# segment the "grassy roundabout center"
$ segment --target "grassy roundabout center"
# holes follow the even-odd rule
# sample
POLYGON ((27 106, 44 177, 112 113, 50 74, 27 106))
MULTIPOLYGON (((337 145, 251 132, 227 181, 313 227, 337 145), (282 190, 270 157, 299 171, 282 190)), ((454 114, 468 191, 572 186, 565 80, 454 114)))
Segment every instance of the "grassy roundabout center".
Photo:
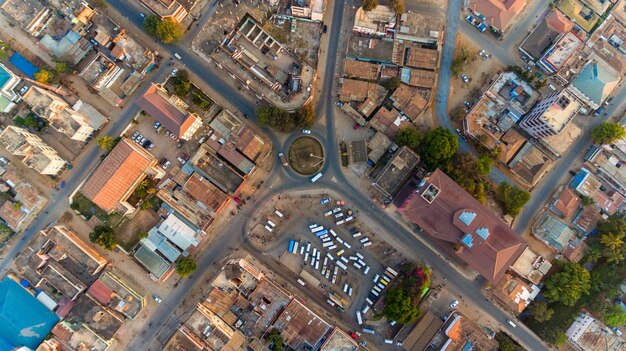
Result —
POLYGON ((292 169, 297 173, 304 176, 309 176, 318 172, 324 166, 324 149, 321 143, 316 138, 309 136, 300 136, 293 141, 289 147, 288 156, 289 163, 292 169))

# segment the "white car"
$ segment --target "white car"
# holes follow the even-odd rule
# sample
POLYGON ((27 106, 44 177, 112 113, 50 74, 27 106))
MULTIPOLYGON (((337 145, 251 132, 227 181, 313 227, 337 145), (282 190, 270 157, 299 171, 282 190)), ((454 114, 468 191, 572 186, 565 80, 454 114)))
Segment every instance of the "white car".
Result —
POLYGON ((171 77, 172 75, 173 77, 177 75, 178 69, 179 68, 174 68, 171 73, 171 77))
POLYGON ((463 74, 461 76, 462 80, 466 83, 469 83, 469 79, 467 75, 463 74))
POLYGON ((156 295, 153 295, 154 302, 155 300, 157 303, 161 303, 162 301, 160 297, 156 295))
POLYGON ((302 132, 304 134, 311 134, 311 131, 306 129, 303 129, 302 132))
POLYGON ((457 300, 453 300, 450 305, 450 307, 454 309, 455 308, 459 305, 459 301, 457 300))

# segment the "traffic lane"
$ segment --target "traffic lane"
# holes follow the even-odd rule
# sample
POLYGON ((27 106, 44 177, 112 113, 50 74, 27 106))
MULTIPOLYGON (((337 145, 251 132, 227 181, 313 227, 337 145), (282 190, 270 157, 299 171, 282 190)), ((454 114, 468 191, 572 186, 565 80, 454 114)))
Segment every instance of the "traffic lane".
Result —
POLYGON ((518 58, 502 45, 503 43, 494 38, 489 32, 481 32, 474 26, 467 22, 466 18, 462 18, 460 27, 461 33, 476 45, 485 50, 489 54, 493 55, 493 57, 505 66, 514 65, 518 65, 522 63, 521 58, 518 58))

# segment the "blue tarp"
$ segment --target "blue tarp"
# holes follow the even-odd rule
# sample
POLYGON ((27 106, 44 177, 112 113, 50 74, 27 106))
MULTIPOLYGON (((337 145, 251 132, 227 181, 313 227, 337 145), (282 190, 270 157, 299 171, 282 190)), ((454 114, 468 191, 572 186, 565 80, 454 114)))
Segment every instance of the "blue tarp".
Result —
POLYGON ((9 61, 20 70, 27 76, 32 79, 34 79, 34 74, 39 71, 39 68, 34 65, 20 54, 16 52, 10 57, 9 61))

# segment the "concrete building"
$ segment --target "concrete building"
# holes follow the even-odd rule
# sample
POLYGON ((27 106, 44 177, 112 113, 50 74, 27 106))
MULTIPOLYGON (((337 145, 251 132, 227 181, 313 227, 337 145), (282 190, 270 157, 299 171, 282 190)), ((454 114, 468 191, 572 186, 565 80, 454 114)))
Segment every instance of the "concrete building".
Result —
POLYGON ((575 232, 567 225, 548 212, 544 212, 533 226, 532 229, 533 236, 534 235, 545 243, 559 252, 564 249, 573 238, 575 238, 575 232))
POLYGON ((529 304, 533 301, 540 291, 539 287, 533 284, 527 284, 522 279, 513 276, 509 274, 505 274, 501 280, 493 287, 492 294, 505 306, 516 315, 517 315, 524 311, 529 304))
POLYGON ((124 138, 119 142, 90 176, 81 188, 81 192, 96 205, 106 212, 118 211, 124 214, 134 211, 134 207, 126 202, 139 183, 149 175, 159 180, 164 176, 164 172, 157 164, 157 160, 146 150, 128 139, 124 138))
POLYGON ((420 162, 420 157, 408 147, 405 146, 398 150, 393 157, 384 167, 375 169, 370 176, 373 177, 373 181, 372 186, 380 193, 382 197, 391 199, 395 196, 414 173, 420 162))
POLYGON ((353 29, 354 32, 359 34, 377 37, 383 37, 388 35, 396 26, 396 13, 388 7, 384 5, 378 5, 373 9, 367 12, 361 7, 357 8, 353 29))
POLYGON ((555 42, 559 41, 560 37, 564 35, 573 29, 574 25, 563 13, 558 10, 554 9, 549 13, 543 19, 528 36, 527 36, 519 47, 522 52, 534 59, 538 60, 555 42))
POLYGON ((577 350, 584 351, 615 351, 622 350, 626 344, 623 338, 619 336, 612 330, 590 315, 582 312, 571 325, 566 332, 567 339, 577 350))
POLYGON ((16 86, 21 82, 21 79, 4 65, 0 63, 0 112, 9 113, 20 99, 19 95, 15 91, 16 86))
POLYGON ((618 72, 613 69, 599 58, 589 61, 567 89, 582 101, 593 109, 598 109, 610 94, 617 86, 621 78, 618 72))
POLYGON ((49 146, 40 138, 37 135, 30 133, 24 129, 12 126, 7 126, 4 131, 0 134, 0 141, 10 153, 16 156, 24 157, 21 161, 29 167, 34 169, 41 174, 54 176, 59 174, 65 167, 67 162, 60 157, 55 150, 49 146))
POLYGON ((611 188, 610 184, 604 183, 592 172, 588 169, 583 167, 571 180, 568 186, 575 190, 579 194, 592 198, 597 207, 609 215, 619 211, 625 201, 625 197, 615 190, 611 188), (605 187, 606 192, 600 189, 605 187))
POLYGON ((566 90, 552 93, 537 103, 533 108, 524 118, 519 125, 532 136, 539 139, 559 134, 578 112, 582 106, 578 99, 572 93, 566 90))
POLYGON ((314 21, 322 22, 324 13, 326 6, 326 0, 291 0, 291 13, 294 17, 298 17, 310 19, 314 21))
POLYGON ((149 9, 156 15, 161 19, 171 19, 180 23, 183 22, 188 15, 188 10, 177 1, 175 0, 141 0, 141 3, 149 9))
POLYGON ((7 0, 1 6, 4 11, 16 21, 28 33, 34 36, 38 36, 46 23, 53 15, 53 9, 45 5, 40 0, 7 0))
POLYGON ((85 142, 90 138, 94 131, 87 117, 72 109, 62 98, 51 92, 33 85, 23 96, 24 101, 31 107, 32 111, 40 117, 46 119, 52 128, 74 140, 85 142))
POLYGON ((626 168, 622 166, 626 163, 626 139, 621 139, 610 145, 594 146, 592 148, 587 154, 585 158, 594 168, 595 174, 603 180, 611 184, 618 191, 623 195, 626 196, 626 168))
POLYGON ((482 16, 487 24, 499 31, 505 31, 511 23, 514 17, 520 13, 526 5, 526 0, 469 0, 467 6, 474 14, 482 16))
POLYGON ((190 140, 202 124, 202 119, 194 113, 187 112, 188 106, 180 99, 174 95, 169 96, 166 90, 160 86, 152 83, 141 98, 136 101, 137 105, 159 122, 167 129, 179 138, 185 140, 190 140))
POLYGON ((561 36, 546 52, 537 63, 539 67, 549 74, 554 74, 558 72, 570 58, 583 44, 583 40, 577 36, 577 35, 570 31, 561 36))

